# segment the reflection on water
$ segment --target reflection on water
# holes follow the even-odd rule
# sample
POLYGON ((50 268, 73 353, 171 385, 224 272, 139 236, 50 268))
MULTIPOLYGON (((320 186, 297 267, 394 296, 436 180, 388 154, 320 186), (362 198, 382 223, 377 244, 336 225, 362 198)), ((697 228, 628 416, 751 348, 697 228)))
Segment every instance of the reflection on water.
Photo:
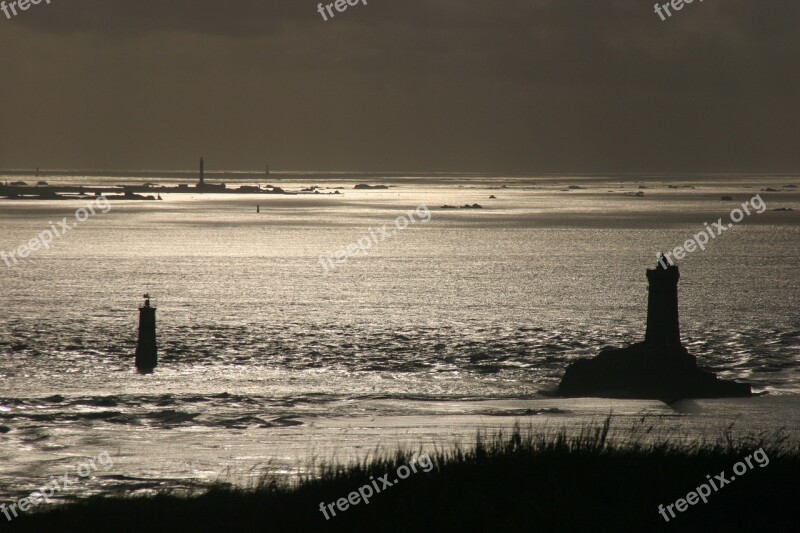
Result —
MULTIPOLYGON (((159 203, 118 203, 22 265, 2 272, 3 315, 0 324, 0 436, 5 476, 18 481, 53 468, 68 453, 99 452, 97 443, 115 442, 130 457, 160 455, 147 467, 130 459, 126 465, 146 478, 212 478, 224 453, 226 432, 268 432, 269 438, 237 434, 228 460, 249 456, 254 463, 276 455, 264 451, 262 438, 282 453, 286 468, 310 449, 289 447, 294 431, 305 431, 310 442, 349 443, 334 421, 370 416, 412 416, 418 428, 425 417, 498 414, 474 406, 489 400, 524 401, 526 405, 499 414, 556 417, 575 411, 550 404, 539 392, 554 385, 571 359, 596 353, 604 345, 624 345, 642 338, 646 307, 645 268, 650 267, 658 250, 674 248, 720 211, 718 195, 686 193, 651 200, 597 192, 563 193, 548 189, 458 188, 454 185, 346 193, 336 198, 278 197, 262 200, 258 215, 248 197, 167 198, 159 203), (414 226, 324 276, 317 260, 351 243, 370 227, 391 223, 399 213, 424 203, 432 209, 431 222, 414 226), (137 306, 144 291, 156 296, 160 365, 155 374, 141 377, 133 371, 137 306), (484 204, 484 210, 440 210, 437 205, 484 204), (209 453, 203 458, 177 450, 196 445, 209 453), (57 462, 43 465, 42 453, 57 462)), ((747 379, 758 390, 780 395, 797 394, 800 347, 798 225, 792 214, 766 212, 755 222, 748 220, 681 264, 680 311, 684 345, 724 379, 747 379)), ((41 231, 54 216, 75 211, 72 203, 2 203, 0 249, 9 250, 41 231)), ((358 443, 392 442, 397 432, 375 430, 358 443)), ((123 476, 110 485, 129 483, 123 476)))

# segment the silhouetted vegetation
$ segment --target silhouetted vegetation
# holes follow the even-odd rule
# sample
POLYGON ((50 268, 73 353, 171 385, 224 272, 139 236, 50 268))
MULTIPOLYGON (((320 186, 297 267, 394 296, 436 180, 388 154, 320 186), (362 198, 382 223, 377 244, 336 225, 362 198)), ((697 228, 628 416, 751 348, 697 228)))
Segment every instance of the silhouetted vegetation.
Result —
POLYGON ((603 425, 588 427, 575 437, 560 431, 542 435, 527 429, 478 437, 474 445, 429 453, 435 468, 429 473, 417 472, 382 492, 326 521, 319 508, 321 502, 332 503, 388 472, 392 476, 416 454, 406 451, 366 459, 350 465, 323 464, 314 469, 315 474, 293 481, 267 474, 256 487, 241 489, 219 484, 204 494, 184 495, 164 493, 148 497, 97 497, 17 519, 11 525, 14 530, 57 531, 403 531, 720 531, 724 530, 795 531, 800 523, 794 504, 800 463, 800 446, 783 435, 753 435, 735 440, 729 431, 715 441, 687 443, 676 437, 654 437, 644 425, 628 431, 622 437, 610 428, 610 418, 603 425), (667 523, 658 512, 658 504, 669 505, 720 472, 732 472, 733 465, 763 447, 770 464, 753 468, 709 497, 708 503, 695 504, 667 523))

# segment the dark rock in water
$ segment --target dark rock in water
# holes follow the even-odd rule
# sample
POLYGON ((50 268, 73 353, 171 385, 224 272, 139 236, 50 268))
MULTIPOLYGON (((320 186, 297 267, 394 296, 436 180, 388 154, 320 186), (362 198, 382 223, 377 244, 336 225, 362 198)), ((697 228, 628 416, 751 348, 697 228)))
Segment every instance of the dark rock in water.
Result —
POLYGON ((360 184, 355 185, 354 189, 388 189, 389 187, 385 185, 371 185, 362 183, 360 184))
POLYGON ((721 201, 731 201, 734 199, 730 196, 722 196, 721 199, 721 201))
POLYGON ((488 198, 491 199, 496 199, 496 196, 494 195, 492 195, 488 198))
POLYGON ((742 383, 721 380, 713 373, 703 371, 697 367, 695 358, 682 346, 671 347, 652 345, 642 342, 624 348, 603 350, 593 359, 578 360, 568 367, 559 387, 559 394, 563 396, 656 399, 668 402, 686 398, 748 397, 752 395, 750 385, 742 383))
POLYGON ((54 190, 48 189, 42 189, 40 193, 38 195, 39 198, 44 199, 56 199, 60 198, 58 194, 56 194, 54 190))
POLYGON ((11 428, 7 426, 0 426, 0 434, 3 434, 7 433, 11 431, 11 428))
POLYGON ((752 397, 751 385, 730 381, 719 380, 715 374, 701 370, 696 363, 696 359, 681 345, 678 318, 677 286, 679 274, 677 266, 669 264, 666 258, 661 257, 655 269, 648 269, 647 274, 649 284, 648 311, 645 341, 622 348, 604 348, 595 358, 578 360, 567 367, 558 389, 558 395, 570 397, 595 397, 657 399, 668 402, 689 398, 752 397))
POLYGON ((57 394, 55 395, 44 398, 43 397, 43 401, 53 403, 60 403, 64 401, 66 399, 62 396, 57 394))
POLYGON ((304 425, 302 421, 295 420, 288 416, 283 416, 272 420, 266 423, 263 427, 286 427, 297 426, 304 425))
POLYGON ((783 208, 779 208, 773 209, 773 211, 782 212, 794 211, 793 210, 792 208, 781 207, 783 208))

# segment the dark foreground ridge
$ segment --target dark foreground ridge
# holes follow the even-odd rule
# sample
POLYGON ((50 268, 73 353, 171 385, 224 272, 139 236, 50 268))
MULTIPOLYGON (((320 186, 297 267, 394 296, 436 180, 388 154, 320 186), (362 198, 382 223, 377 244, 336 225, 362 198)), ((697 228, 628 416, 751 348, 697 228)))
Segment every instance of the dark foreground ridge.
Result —
POLYGON ((677 265, 668 264, 667 259, 662 256, 655 269, 647 269, 649 287, 647 323, 645 341, 620 349, 614 348, 602 350, 595 358, 578 360, 567 367, 558 389, 558 395, 570 397, 596 397, 654 399, 670 402, 687 398, 751 397, 752 392, 749 384, 721 380, 713 373, 701 370, 697 365, 696 360, 681 344, 678 318, 677 284, 680 276, 677 265))
POLYGON ((355 505, 327 520, 319 510, 321 502, 335 502, 384 475, 393 482, 399 467, 409 462, 411 454, 399 452, 346 467, 328 466, 293 486, 266 476, 257 488, 239 489, 221 485, 204 494, 191 496, 164 493, 146 497, 99 497, 61 506, 38 507, 44 512, 23 514, 8 525, 11 531, 162 532, 268 531, 272 532, 379 531, 425 532, 474 531, 478 532, 557 531, 796 531, 800 518, 796 511, 796 479, 800 464, 800 449, 777 435, 767 438, 763 435, 734 439, 727 433, 717 441, 690 445, 682 442, 656 439, 645 443, 647 428, 632 429, 618 439, 607 421, 602 427, 588 427, 572 438, 561 432, 537 436, 530 430, 479 438, 476 445, 430 454, 431 470, 415 474, 372 496, 368 504, 355 505), (758 451, 761 461, 729 483, 712 491, 705 504, 700 500, 665 520, 658 507, 671 504, 722 472, 729 480, 737 464, 758 451))

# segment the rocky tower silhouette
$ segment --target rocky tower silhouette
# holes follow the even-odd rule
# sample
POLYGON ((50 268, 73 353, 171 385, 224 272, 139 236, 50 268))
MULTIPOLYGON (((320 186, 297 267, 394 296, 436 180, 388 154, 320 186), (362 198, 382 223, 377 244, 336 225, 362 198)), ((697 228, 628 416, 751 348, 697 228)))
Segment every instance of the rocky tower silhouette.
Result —
POLYGON ((677 285, 680 277, 677 266, 668 264, 663 256, 655 269, 648 269, 646 273, 649 284, 648 293, 648 309, 645 340, 622 348, 605 348, 594 358, 577 360, 568 366, 556 393, 563 396, 659 399, 668 402, 688 398, 746 397, 753 395, 749 384, 719 380, 716 375, 698 368, 695 358, 681 345, 679 325, 677 285))
POLYGON ((148 293, 144 295, 145 300, 144 305, 139 308, 139 325, 137 346, 135 360, 137 370, 143 373, 151 372, 157 365, 156 323, 156 308, 150 306, 150 297, 148 293))
POLYGON ((668 263, 667 259, 662 256, 655 269, 648 269, 646 273, 649 284, 648 293, 648 305, 645 343, 649 345, 672 346, 681 345, 679 325, 678 302, 678 292, 677 287, 680 276, 678 267, 668 263))

